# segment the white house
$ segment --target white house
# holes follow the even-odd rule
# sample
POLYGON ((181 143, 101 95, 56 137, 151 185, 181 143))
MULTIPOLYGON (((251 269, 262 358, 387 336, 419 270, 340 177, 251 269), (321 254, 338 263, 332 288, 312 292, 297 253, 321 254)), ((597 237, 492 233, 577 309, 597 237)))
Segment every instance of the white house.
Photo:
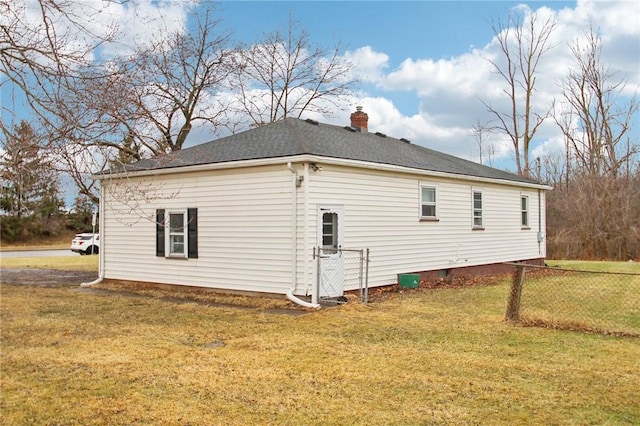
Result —
POLYGON ((368 281, 370 287, 394 284, 399 273, 421 273, 424 277, 471 273, 509 261, 541 262, 545 255, 545 190, 550 188, 526 178, 441 153, 381 134, 367 131, 367 115, 359 109, 351 115, 352 125, 343 127, 290 118, 164 156, 139 162, 95 177, 101 182, 100 228, 101 236, 100 278, 205 287, 228 290, 284 294, 301 303, 300 296, 310 296, 314 307, 320 295, 336 296, 355 288, 349 283, 327 289, 324 276, 341 281, 341 248, 370 249, 368 281), (315 256, 318 247, 324 249, 320 263, 315 256))

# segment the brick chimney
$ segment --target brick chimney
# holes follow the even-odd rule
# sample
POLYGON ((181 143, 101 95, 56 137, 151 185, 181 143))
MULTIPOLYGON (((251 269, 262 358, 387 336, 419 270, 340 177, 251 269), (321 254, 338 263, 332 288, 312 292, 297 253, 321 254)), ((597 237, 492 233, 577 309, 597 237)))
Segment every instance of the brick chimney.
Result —
POLYGON ((368 115, 362 111, 362 106, 357 106, 356 109, 357 111, 351 114, 350 117, 351 122, 351 126, 361 132, 368 132, 368 115))

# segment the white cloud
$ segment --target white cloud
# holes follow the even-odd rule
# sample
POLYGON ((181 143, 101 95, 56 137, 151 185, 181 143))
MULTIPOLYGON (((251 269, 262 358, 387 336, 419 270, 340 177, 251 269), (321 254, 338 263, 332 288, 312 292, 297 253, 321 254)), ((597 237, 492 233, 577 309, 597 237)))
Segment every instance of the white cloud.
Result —
POLYGON ((565 155, 565 144, 564 139, 561 135, 557 135, 547 139, 542 143, 538 145, 532 150, 531 155, 532 158, 548 158, 546 157, 554 158, 565 155))
MULTIPOLYGON (((378 58, 378 61, 367 61, 366 66, 377 71, 358 75, 373 75, 368 81, 377 88, 376 95, 368 98, 365 107, 370 116, 370 123, 387 129, 388 134, 398 137, 406 137, 417 143, 467 158, 473 158, 478 152, 472 129, 473 123, 491 119, 481 99, 500 110, 507 111, 509 99, 503 93, 505 85, 486 59, 501 60, 495 40, 488 40, 485 46, 449 59, 407 58, 398 67, 385 74, 388 55, 366 48, 367 58, 378 58), (420 110, 416 115, 404 116, 384 97, 393 98, 393 92, 415 92, 420 100, 420 110)), ((543 58, 537 77, 534 109, 541 113, 547 110, 553 100, 560 97, 559 83, 572 65, 568 44, 584 36, 591 25, 602 38, 602 59, 618 79, 627 81, 626 94, 640 93, 640 27, 637 22, 640 17, 640 1, 606 2, 579 0, 576 7, 554 11, 546 7, 530 10, 525 6, 519 6, 525 11, 536 14, 540 23, 548 17, 554 17, 558 25, 551 42, 554 47, 543 58)), ((539 129, 531 151, 531 158, 556 153, 563 142, 555 125, 550 121, 539 129)), ((503 136, 494 135, 489 139, 496 145, 496 156, 508 161, 513 160, 513 151, 509 141, 503 136)))
POLYGON ((11 7, 11 12, 20 17, 20 22, 23 26, 16 28, 14 35, 27 34, 34 40, 40 39, 45 40, 45 26, 43 20, 43 9, 48 21, 53 23, 57 39, 63 52, 86 52, 88 60, 102 59, 125 54, 132 50, 134 45, 145 45, 160 35, 185 30, 189 10, 199 4, 198 0, 173 1, 169 0, 148 0, 116 2, 112 1, 84 0, 76 0, 65 3, 59 11, 53 2, 38 0, 14 0, 11 7), (92 50, 97 45, 101 46, 100 51, 92 50), (103 43, 104 40, 112 40, 108 43, 103 43))
POLYGON ((101 21, 107 24, 106 30, 112 30, 116 32, 115 42, 104 46, 102 53, 107 56, 111 57, 123 54, 137 46, 144 46, 156 40, 162 35, 185 31, 188 13, 191 8, 197 5, 198 1, 194 0, 177 1, 153 1, 148 0, 133 2, 108 2, 101 13, 106 17, 101 21))
POLYGON ((352 51, 345 52, 344 58, 354 64, 354 77, 363 81, 375 83, 384 79, 383 71, 388 67, 389 56, 387 54, 376 52, 369 46, 365 46, 352 51))

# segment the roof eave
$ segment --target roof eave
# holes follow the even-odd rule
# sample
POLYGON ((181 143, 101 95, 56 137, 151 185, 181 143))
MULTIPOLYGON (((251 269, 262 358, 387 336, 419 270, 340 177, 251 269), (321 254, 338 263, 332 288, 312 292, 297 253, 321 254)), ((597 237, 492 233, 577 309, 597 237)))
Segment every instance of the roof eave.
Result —
POLYGON ((340 159, 328 157, 323 157, 311 156, 315 158, 308 161, 321 162, 329 164, 348 166, 378 170, 397 172, 427 176, 469 181, 485 182, 538 189, 549 190, 553 188, 550 186, 533 182, 526 182, 511 180, 485 177, 470 175, 437 171, 380 163, 369 162, 358 160, 340 159))
POLYGON ((395 172, 476 182, 492 183, 527 188, 547 190, 552 190, 551 186, 533 182, 525 182, 513 180, 494 178, 421 169, 389 164, 307 154, 289 156, 255 159, 203 164, 198 165, 163 168, 108 174, 93 175, 91 179, 98 180, 118 179, 133 176, 137 177, 156 176, 185 173, 191 173, 216 170, 222 170, 293 163, 310 162, 360 168, 383 171, 395 172))

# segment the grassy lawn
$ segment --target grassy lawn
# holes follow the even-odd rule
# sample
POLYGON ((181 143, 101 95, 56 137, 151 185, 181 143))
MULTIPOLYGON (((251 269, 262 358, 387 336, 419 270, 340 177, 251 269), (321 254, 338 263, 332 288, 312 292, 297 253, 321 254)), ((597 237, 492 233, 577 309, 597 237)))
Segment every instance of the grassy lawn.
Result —
POLYGON ((0 259, 0 267, 5 268, 26 268, 49 269, 71 271, 81 270, 82 271, 98 271, 99 256, 95 255, 91 256, 81 256, 60 257, 35 257, 31 258, 23 257, 0 259))
POLYGON ((69 249, 72 240, 76 233, 75 231, 67 231, 58 236, 47 238, 39 238, 38 240, 28 241, 24 241, 8 243, 4 241, 0 241, 0 251, 32 250, 47 249, 69 249))
POLYGON ((561 261, 563 262, 547 262, 552 265, 571 269, 576 271, 535 277, 535 268, 533 277, 526 278, 522 292, 521 309, 521 317, 525 322, 536 323, 545 323, 550 326, 640 335, 640 262, 603 262, 561 261), (584 273, 578 271, 599 271, 604 273, 584 273))
POLYGON ((44 288, 1 285, 1 424, 48 424, 367 425, 474 424, 640 424, 640 339, 511 326, 503 321, 509 282, 494 285, 454 289, 390 293, 367 305, 354 303, 299 315, 275 314, 258 307, 247 309, 170 301, 161 298, 104 295, 67 287, 44 288))

